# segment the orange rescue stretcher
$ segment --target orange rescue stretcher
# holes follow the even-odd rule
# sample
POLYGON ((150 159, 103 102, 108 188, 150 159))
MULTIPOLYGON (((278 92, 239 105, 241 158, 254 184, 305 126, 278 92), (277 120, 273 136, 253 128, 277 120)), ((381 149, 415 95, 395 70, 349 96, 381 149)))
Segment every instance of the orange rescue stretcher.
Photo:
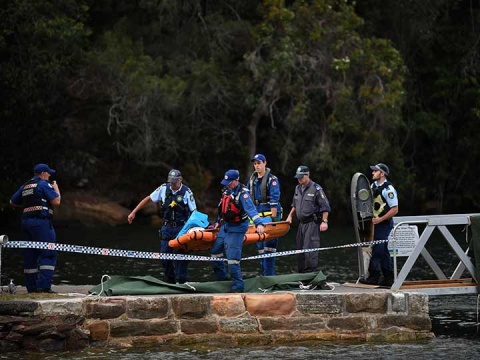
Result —
MULTIPOLYGON (((169 241, 169 246, 177 250, 184 250, 185 252, 196 251, 202 251, 209 250, 212 246, 218 233, 218 229, 205 229, 196 227, 191 229, 185 234, 179 237, 169 241)), ((261 235, 257 233, 254 225, 250 225, 244 237, 244 244, 254 243, 280 237, 286 234, 290 228, 290 223, 286 221, 275 222, 265 223, 265 232, 261 235)))

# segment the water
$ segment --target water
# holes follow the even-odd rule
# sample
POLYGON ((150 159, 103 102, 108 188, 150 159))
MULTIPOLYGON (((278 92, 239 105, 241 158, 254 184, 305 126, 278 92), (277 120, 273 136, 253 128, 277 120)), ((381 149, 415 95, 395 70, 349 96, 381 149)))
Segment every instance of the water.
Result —
MULTIPOLYGON (((123 350, 115 349, 86 349, 82 351, 41 354, 44 359, 89 359, 93 357, 100 359, 235 359, 329 359, 333 358, 380 359, 397 359, 409 357, 444 359, 458 358, 465 359, 480 359, 480 330, 477 319, 477 295, 433 296, 430 301, 430 311, 435 339, 427 342, 415 343, 350 344, 346 343, 300 344, 272 347, 228 347, 222 348, 188 347, 174 348, 164 346, 152 349, 123 350)), ((103 275, 149 275, 161 278, 161 263, 156 260, 125 258, 60 252, 54 284, 97 285, 103 275)), ((155 228, 142 226, 92 227, 71 224, 57 227, 58 242, 79 245, 145 251, 159 251, 159 242, 155 228)), ((358 278, 358 267, 355 247, 320 252, 320 267, 330 281, 339 283, 358 278)), ((2 284, 6 285, 11 277, 17 285, 22 285, 22 258, 20 249, 4 249, 2 257, 2 284)), ((431 239, 427 245, 427 249, 447 275, 452 273, 458 263, 444 239, 438 236, 431 239)), ((351 227, 332 227, 322 238, 322 248, 353 243, 354 235, 351 227)), ((189 269, 190 281, 213 281, 212 264, 201 262, 190 262, 189 269)), ((419 259, 407 280, 435 279, 433 273, 424 260, 419 259)), ((297 271, 294 256, 277 258, 277 274, 285 274, 297 271)), ((259 262, 254 260, 242 263, 244 278, 253 277, 259 274, 259 262)), ((277 251, 294 249, 294 228, 281 240, 277 251)), ((460 227, 453 227, 452 232, 461 245, 465 248, 465 236, 460 227)), ((244 256, 256 254, 254 244, 244 247, 244 256)), ((15 229, 5 233, 13 240, 22 240, 15 229)), ((18 354, 21 359, 37 359, 39 354, 18 354)), ((10 354, 0 354, 0 359, 10 358, 10 354)), ((399 258, 399 270, 406 259, 399 258)), ((209 255, 205 252, 198 255, 209 255)))

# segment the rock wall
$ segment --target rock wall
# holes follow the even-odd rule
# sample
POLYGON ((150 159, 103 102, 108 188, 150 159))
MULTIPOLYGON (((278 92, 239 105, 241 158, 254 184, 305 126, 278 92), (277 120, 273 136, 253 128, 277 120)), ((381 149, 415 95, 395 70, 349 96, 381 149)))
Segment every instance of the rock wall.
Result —
POLYGON ((287 292, 266 294, 170 295, 159 296, 99 297, 13 302, 2 302, 0 309, 0 350, 13 351, 22 349, 51 350, 70 350, 90 346, 115 347, 138 347, 168 345, 208 344, 214 346, 272 345, 299 342, 340 341, 370 342, 413 341, 433 338, 428 310, 428 296, 416 293, 336 293, 310 292, 300 293, 287 292))

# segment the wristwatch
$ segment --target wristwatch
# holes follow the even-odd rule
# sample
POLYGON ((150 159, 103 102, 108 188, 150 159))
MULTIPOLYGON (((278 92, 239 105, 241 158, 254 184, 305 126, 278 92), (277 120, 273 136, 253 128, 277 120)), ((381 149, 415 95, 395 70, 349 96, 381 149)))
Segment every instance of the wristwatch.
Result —
POLYGON ((324 223, 328 224, 328 219, 323 219, 322 222, 324 222, 324 223))

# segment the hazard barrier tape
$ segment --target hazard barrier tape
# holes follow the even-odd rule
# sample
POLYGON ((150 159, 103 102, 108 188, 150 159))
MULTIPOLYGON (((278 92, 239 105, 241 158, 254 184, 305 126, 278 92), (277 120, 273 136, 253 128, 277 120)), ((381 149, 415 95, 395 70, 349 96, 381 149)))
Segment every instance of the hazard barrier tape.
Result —
MULTIPOLYGON (((11 248, 30 248, 50 250, 88 254, 108 256, 136 258, 163 260, 181 260, 204 261, 228 261, 224 258, 217 258, 206 256, 191 255, 174 253, 176 254, 164 253, 127 250, 84 246, 66 244, 22 241, 9 241, 4 243, 0 247, 11 248)), ((241 260, 249 260, 266 258, 284 256, 310 252, 322 251, 335 249, 350 248, 362 246, 363 247, 387 242, 390 240, 376 240, 367 242, 348 244, 329 247, 308 249, 284 251, 280 252, 270 253, 242 258, 241 260)))
POLYGON ((226 261, 226 259, 220 258, 214 258, 207 256, 198 256, 194 255, 161 253, 116 249, 93 247, 74 245, 54 243, 20 241, 9 241, 3 246, 6 248, 30 248, 50 250, 69 252, 110 256, 148 259, 171 260, 185 260, 208 261, 226 261))
POLYGON ((389 242, 391 240, 375 240, 367 242, 348 244, 329 247, 297 250, 284 251, 252 256, 241 259, 244 260, 249 260, 274 257, 290 255, 311 252, 324 251, 329 250, 345 248, 362 247, 366 247, 378 244, 389 242))

